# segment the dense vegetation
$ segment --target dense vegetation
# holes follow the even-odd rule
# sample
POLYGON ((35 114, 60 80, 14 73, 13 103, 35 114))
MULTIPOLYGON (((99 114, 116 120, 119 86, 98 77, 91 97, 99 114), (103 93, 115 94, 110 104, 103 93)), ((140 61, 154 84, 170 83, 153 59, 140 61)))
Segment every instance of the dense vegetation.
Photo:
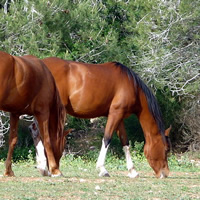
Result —
MULTIPOLYGON (((120 1, 114 0, 68 0, 64 1, 58 0, 0 0, 0 50, 5 51, 13 55, 20 55, 31 54, 43 58, 49 56, 55 56, 67 59, 85 62, 96 63, 100 63, 108 61, 118 61, 131 68, 141 76, 141 77, 154 92, 158 100, 162 110, 166 126, 166 129, 171 123, 173 128, 171 137, 176 150, 182 151, 188 149, 194 151, 200 150, 200 135, 199 131, 200 111, 200 24, 200 1, 192 0, 129 0, 120 1)), ((128 128, 128 133, 139 132, 138 138, 133 138, 134 142, 143 140, 141 130, 137 125, 133 124, 133 120, 128 119, 126 123, 128 128)), ((72 127, 80 123, 79 128, 86 128, 90 122, 81 120, 70 118, 70 126, 72 127)), ((5 121, 6 117, 2 117, 3 122, 5 121)), ((0 140, 2 133, 0 129, 0 140)))

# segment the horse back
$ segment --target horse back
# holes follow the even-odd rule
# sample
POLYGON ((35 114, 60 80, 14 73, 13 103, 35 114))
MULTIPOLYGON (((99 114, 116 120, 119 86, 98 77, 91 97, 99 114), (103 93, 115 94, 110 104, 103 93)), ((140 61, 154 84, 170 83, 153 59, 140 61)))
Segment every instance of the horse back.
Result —
POLYGON ((68 113, 74 116, 86 118, 101 116, 107 116, 109 112, 111 105, 131 107, 130 104, 132 104, 134 99, 132 98, 134 90, 133 81, 129 80, 126 74, 122 72, 120 68, 116 66, 116 64, 111 62, 102 64, 89 64, 71 61, 68 61, 57 58, 47 58, 42 60, 50 70, 53 75, 61 97, 62 101, 65 106, 68 113))
POLYGON ((47 100, 47 105, 49 100, 50 102, 52 98, 53 83, 52 85, 53 78, 50 72, 40 60, 33 56, 21 56, 23 57, 9 56, 12 58, 12 62, 8 63, 8 61, 2 68, 7 68, 7 70, 4 70, 3 77, 4 75, 4 88, 2 102, 1 101, 2 110, 15 112, 19 112, 23 113, 24 112, 28 114, 33 114, 41 109, 39 105, 46 105, 43 101, 47 100), (37 101, 37 103, 38 108, 35 106, 37 101))

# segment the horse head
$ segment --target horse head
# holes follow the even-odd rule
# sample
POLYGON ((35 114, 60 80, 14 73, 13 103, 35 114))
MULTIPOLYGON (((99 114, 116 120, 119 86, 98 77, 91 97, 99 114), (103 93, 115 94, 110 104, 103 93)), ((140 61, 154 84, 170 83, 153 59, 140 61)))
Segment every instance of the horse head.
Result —
POLYGON ((164 142, 161 134, 159 134, 155 137, 154 137, 153 141, 146 143, 144 149, 144 153, 150 165, 154 171, 157 178, 164 178, 168 177, 169 173, 169 169, 167 160, 171 145, 169 137, 170 129, 171 131, 171 126, 166 130, 165 131, 165 135, 164 142))
POLYGON ((66 136, 74 129, 67 129, 69 130, 64 130, 62 136, 61 136, 55 140, 57 140, 55 143, 57 144, 55 149, 54 150, 54 154, 57 164, 59 164, 60 159, 62 156, 65 148, 66 140, 66 136))

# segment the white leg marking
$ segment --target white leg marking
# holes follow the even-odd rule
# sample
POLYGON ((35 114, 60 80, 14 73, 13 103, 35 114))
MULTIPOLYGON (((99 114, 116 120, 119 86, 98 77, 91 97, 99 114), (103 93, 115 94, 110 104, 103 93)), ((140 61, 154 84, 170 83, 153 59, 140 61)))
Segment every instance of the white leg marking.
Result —
POLYGON ((48 176, 55 177, 62 177, 64 175, 60 174, 54 175, 49 173, 50 175, 48 176))
POLYGON ((37 168, 43 176, 50 176, 50 174, 48 170, 47 169, 47 162, 44 150, 44 147, 42 141, 40 140, 35 147, 36 147, 36 154, 37 168))
POLYGON ((104 138, 102 141, 102 145, 101 149, 97 162, 96 168, 100 170, 99 176, 109 176, 109 174, 105 168, 104 165, 107 152, 109 145, 106 147, 105 148, 104 138))
POLYGON ((43 176, 51 176, 50 172, 47 169, 47 162, 46 158, 43 144, 40 137, 39 131, 38 124, 36 120, 34 120, 34 121, 29 127, 31 134, 31 135, 33 139, 36 150, 36 154, 37 168, 43 176))
POLYGON ((130 146, 124 146, 123 149, 125 153, 126 160, 127 166, 127 168, 129 172, 128 176, 131 178, 135 178, 140 176, 139 175, 134 168, 133 162, 132 161, 130 152, 129 147, 130 146))

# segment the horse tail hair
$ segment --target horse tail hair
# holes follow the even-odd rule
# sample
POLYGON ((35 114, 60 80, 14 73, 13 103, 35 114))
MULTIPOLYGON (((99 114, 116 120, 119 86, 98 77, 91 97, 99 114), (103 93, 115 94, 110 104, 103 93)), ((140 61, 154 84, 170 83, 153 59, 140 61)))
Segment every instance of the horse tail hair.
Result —
MULTIPOLYGON (((55 85, 54 93, 54 97, 53 102, 50 113, 49 122, 49 133, 52 141, 52 145, 53 144, 57 143, 56 147, 53 147, 54 150, 54 153, 58 151, 58 149, 54 149, 54 148, 59 147, 61 148, 62 146, 63 145, 59 145, 59 140, 60 142, 63 137, 64 133, 64 128, 66 116, 66 113, 65 108, 61 101, 57 87, 55 85)), ((63 149, 59 149, 59 151, 63 150, 63 149)))

